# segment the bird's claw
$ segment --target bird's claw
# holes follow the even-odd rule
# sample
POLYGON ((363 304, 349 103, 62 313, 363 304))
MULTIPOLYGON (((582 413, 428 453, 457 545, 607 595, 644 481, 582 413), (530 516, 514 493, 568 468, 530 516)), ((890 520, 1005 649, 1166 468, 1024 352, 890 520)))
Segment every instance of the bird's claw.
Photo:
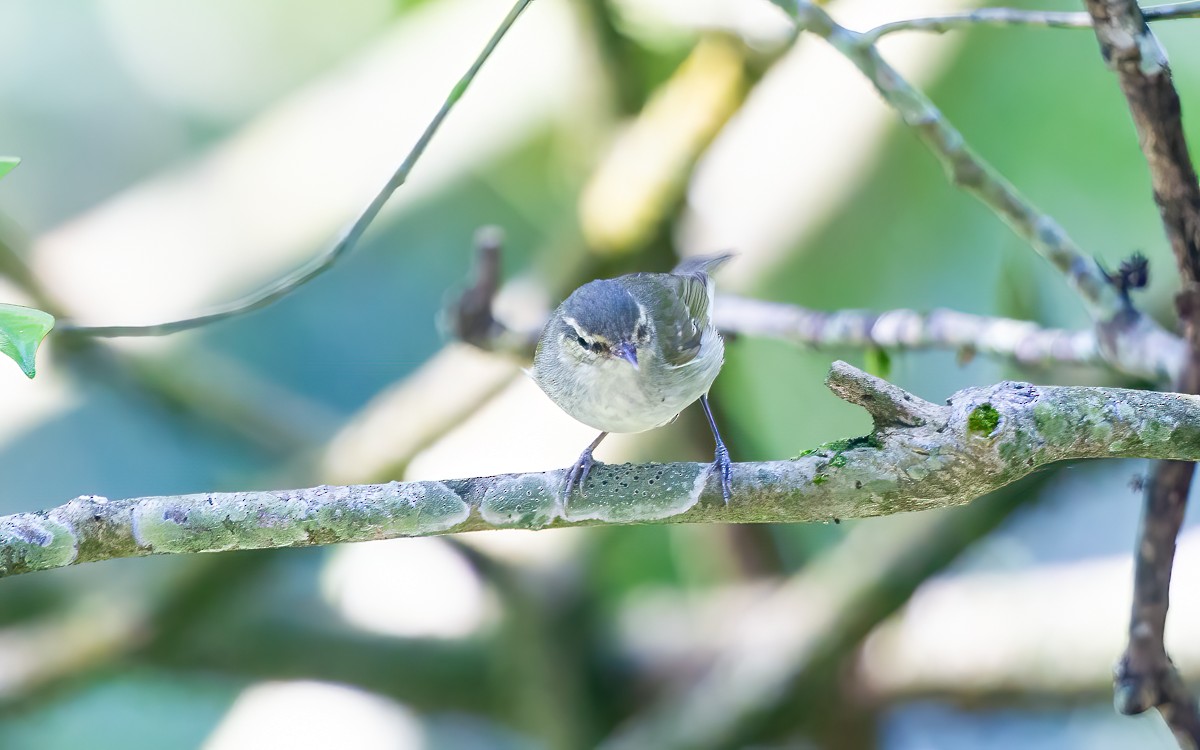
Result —
POLYGON ((732 494, 731 488, 732 478, 732 464, 728 450, 723 443, 717 445, 715 454, 714 469, 719 472, 723 498, 726 505, 730 502, 732 494))
POLYGON ((568 469, 564 491, 564 499, 568 498, 577 485, 580 495, 584 495, 584 484, 595 462, 593 458, 591 449, 587 449, 582 453, 574 464, 568 469))

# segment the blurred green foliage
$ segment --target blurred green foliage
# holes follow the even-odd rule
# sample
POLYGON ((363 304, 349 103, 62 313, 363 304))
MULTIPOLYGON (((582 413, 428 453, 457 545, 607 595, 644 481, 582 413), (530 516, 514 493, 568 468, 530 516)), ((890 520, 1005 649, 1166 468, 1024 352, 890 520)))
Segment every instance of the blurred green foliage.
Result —
MULTIPOLYGON (((335 613, 320 588, 329 550, 281 551, 234 557, 215 574, 193 559, 128 560, 6 580, 0 586, 4 628, 35 626, 94 598, 147 610, 148 634, 20 695, 0 694, 0 746, 19 748, 188 748, 201 745, 243 688, 260 680, 310 678, 357 684, 417 708, 429 747, 539 747, 563 729, 543 726, 521 691, 543 690, 587 713, 574 739, 586 747, 655 700, 660 676, 642 674, 617 644, 622 615, 635 598, 664 590, 695 598, 730 582, 793 574, 836 545, 853 524, 707 532, 658 526, 575 530, 587 542, 561 569, 499 573, 475 562, 503 609, 520 600, 547 641, 541 667, 495 628, 449 645, 365 633, 335 613), (498 575, 509 575, 506 599, 498 575)), ((385 215, 351 258, 275 306, 183 338, 171 355, 182 360, 214 352, 333 418, 310 438, 319 445, 388 386, 412 373, 444 345, 433 323, 447 290, 459 285, 471 263, 471 236, 480 224, 500 224, 507 236, 504 270, 512 276, 531 270, 559 295, 602 262, 588 256, 576 218, 579 194, 604 150, 583 154, 566 118, 543 124, 489 163, 480 163, 406 210, 385 215)), ((214 4, 212 23, 273 63, 232 105, 207 109, 152 86, 122 42, 138 35, 137 14, 150 6, 71 0, 71 13, 29 0, 0 7, 0 25, 24 30, 0 51, 0 147, 25 154, 26 168, 0 185, 0 208, 36 236, 140 180, 195 158, 287 97, 367 49, 376 34, 441 0, 304 4, 268 3, 252 25, 235 3, 214 4), (315 54, 298 40, 327 40, 315 54)), ((1140 301, 1169 325, 1173 270, 1128 116, 1088 32, 979 29, 960 33, 958 49, 928 92, 973 146, 1109 266, 1136 249, 1151 260, 1151 286, 1140 301)), ((893 126, 872 166, 837 211, 748 293, 818 308, 949 307, 1078 328, 1087 320, 1063 282, 985 208, 951 187, 912 132, 893 126)), ((124 497, 307 482, 310 453, 289 454, 125 381, 99 377, 103 364, 64 351, 54 363, 69 372, 67 404, 0 446, 0 514, 52 506, 80 493, 124 497)), ((824 442, 869 432, 869 417, 831 395, 822 384, 831 358, 865 363, 921 396, 938 402, 957 388, 1017 376, 1048 382, 1124 382, 1109 373, 1062 371, 1016 373, 981 357, 960 366, 953 353, 891 354, 798 350, 776 341, 732 340, 713 400, 735 460, 782 459, 824 442)), ((612 100, 594 143, 604 144, 684 60, 698 32, 679 32, 671 42, 642 40, 605 1, 575 0, 574 9, 590 22, 612 100)), ((1184 102, 1200 101, 1198 21, 1163 26, 1184 102)), ((703 424, 688 414, 663 432, 660 458, 712 459, 703 424)), ((869 722, 880 747, 920 747, 904 707, 877 710, 869 722)), ((672 256, 669 220, 661 241, 621 264, 664 268, 672 256)), ((230 39, 213 39, 187 64, 200 69, 230 39)), ((998 747, 961 731, 954 747, 998 747)), ((1112 526, 1119 537, 1130 513, 1092 520, 1112 526)), ((865 80, 844 101, 875 97, 865 80)), ((1079 505, 1079 492, 1054 497, 1059 506, 1079 505)), ((771 55, 752 49, 746 55, 765 68, 771 55)), ((179 3, 154 11, 187 19, 179 3)), ((402 80, 379 97, 404 96, 402 80)), ((795 725, 819 725, 822 717, 800 716, 795 725)), ((1020 713, 1007 717, 1011 728, 1031 719, 1020 713)))
POLYGON ((0 179, 14 169, 20 163, 20 159, 15 157, 0 156, 0 179))

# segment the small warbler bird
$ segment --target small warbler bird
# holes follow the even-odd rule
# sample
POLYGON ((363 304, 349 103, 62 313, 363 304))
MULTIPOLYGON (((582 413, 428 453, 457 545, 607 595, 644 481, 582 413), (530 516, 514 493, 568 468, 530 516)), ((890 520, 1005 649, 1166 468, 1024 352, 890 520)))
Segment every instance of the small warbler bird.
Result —
POLYGON ((639 273, 590 282, 578 288, 555 310, 539 338, 532 373, 533 379, 558 406, 578 421, 602 431, 567 472, 566 495, 578 484, 581 491, 593 464, 592 453, 609 433, 641 433, 669 423, 686 407, 699 398, 716 443, 714 468, 719 471, 724 500, 730 502, 732 465, 706 396, 722 365, 725 346, 711 319, 714 285, 709 273, 731 258, 731 254, 686 259, 670 273, 639 273))

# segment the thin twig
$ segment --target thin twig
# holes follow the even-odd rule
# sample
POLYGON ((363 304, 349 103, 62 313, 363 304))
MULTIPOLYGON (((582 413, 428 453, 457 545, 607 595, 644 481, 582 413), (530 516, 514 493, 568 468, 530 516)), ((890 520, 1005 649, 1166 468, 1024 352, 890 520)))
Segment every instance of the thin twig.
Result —
POLYGON ((715 307, 715 321, 724 333, 781 339, 801 345, 825 348, 875 348, 893 351, 937 349, 956 351, 967 359, 977 354, 1028 367, 1067 365, 1102 367, 1106 365, 1124 373, 1154 381, 1173 381, 1183 367, 1183 342, 1165 331, 1156 340, 1159 344, 1111 358, 1104 357, 1095 331, 1048 329, 1028 321, 970 314, 942 308, 925 313, 904 309, 881 312, 862 310, 821 311, 780 303, 723 295, 715 307))
POLYGON ((455 86, 406 157, 380 191, 326 251, 280 279, 243 298, 198 316, 155 324, 124 326, 84 326, 62 321, 57 328, 58 333, 78 336, 109 337, 161 336, 195 328, 261 309, 286 296, 329 269, 352 249, 395 191, 404 183, 455 104, 459 101, 482 67, 519 16, 534 0, 517 0, 468 70, 455 86))
POLYGON ((1015 187, 970 148, 963 137, 928 98, 904 79, 879 54, 876 48, 862 35, 840 26, 822 9, 809 0, 777 0, 797 21, 803 29, 823 38, 858 68, 871 82, 884 99, 918 135, 944 167, 953 183, 974 196, 992 210, 1015 232, 1064 275, 1097 320, 1109 318, 1125 309, 1126 305, 1094 260, 1085 254, 1058 223, 1024 198, 1015 187))
MULTIPOLYGON (((1148 27, 1135 0, 1086 0, 1103 59, 1116 74, 1132 116, 1148 166, 1154 197, 1184 285, 1176 303, 1190 349, 1176 390, 1200 394, 1200 186, 1188 149, 1181 118, 1180 100, 1172 82, 1166 54, 1148 27)), ((1128 647, 1117 670, 1114 699, 1117 710, 1132 715, 1156 706, 1182 747, 1200 748, 1200 711, 1168 656, 1163 641, 1177 536, 1185 515, 1195 463, 1162 460, 1151 466, 1136 549, 1133 602, 1128 647)))
POLYGON ((888 105, 912 128, 942 164, 952 182, 981 201, 1066 277, 1067 281, 1084 302, 1095 325, 1102 357, 1111 362, 1132 362, 1156 349, 1169 350, 1173 337, 1130 304, 1127 294, 1118 289, 1094 260, 1083 252, 1055 220, 1022 197, 1013 185, 970 149, 964 138, 927 97, 898 74, 882 57, 867 37, 838 25, 825 11, 809 0, 772 0, 795 18, 800 27, 823 38, 840 52, 869 79, 888 105))
MULTIPOLYGON (((863 38, 870 43, 874 43, 884 36, 901 31, 922 31, 940 33, 977 26, 1025 26, 1049 28, 1085 29, 1092 28, 1092 19, 1087 12, 1053 11, 1043 11, 1008 8, 983 8, 975 10, 936 16, 903 20, 882 24, 863 33, 863 38)), ((1144 8, 1143 13, 1147 21, 1178 19, 1200 17, 1200 0, 1192 0, 1144 8)))
MULTIPOLYGON (((980 354, 1031 368, 1053 365, 1109 366, 1118 371, 1157 382, 1174 381, 1183 368, 1184 343, 1143 315, 1131 320, 1122 315, 1094 330, 1078 331, 1043 328, 1033 322, 964 313, 944 308, 925 313, 904 309, 881 312, 862 310, 819 311, 794 305, 721 294, 714 308, 715 321, 722 333, 776 339, 806 346, 826 348, 875 348, 894 351, 933 349, 949 349, 967 358, 980 354), (1108 337, 1107 345, 1100 344, 1103 336, 1108 337)), ((502 241, 494 229, 477 233, 478 256, 471 285, 446 309, 444 317, 456 338, 486 351, 506 354, 525 360, 531 359, 541 328, 513 328, 494 316, 493 303, 501 284, 499 256, 502 241)))
POLYGON ((710 464, 596 465, 584 490, 562 501, 564 470, 437 481, 150 497, 113 501, 85 495, 49 511, 0 516, 0 577, 119 557, 313 545, 502 528, 539 528, 597 524, 810 522, 883 515, 961 505, 1056 461, 1100 457, 1200 459, 1200 397, 1121 389, 1045 386, 1009 382, 959 391, 943 407, 929 403, 839 361, 832 370, 828 382, 839 396, 869 406, 877 428, 870 437, 827 445, 792 460, 733 465, 733 502, 725 503, 710 464))

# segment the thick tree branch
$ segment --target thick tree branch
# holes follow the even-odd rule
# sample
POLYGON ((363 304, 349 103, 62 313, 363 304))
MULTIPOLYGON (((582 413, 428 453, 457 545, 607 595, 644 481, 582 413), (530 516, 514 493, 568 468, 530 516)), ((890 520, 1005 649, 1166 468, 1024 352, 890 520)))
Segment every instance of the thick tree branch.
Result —
POLYGON ((313 545, 486 529, 664 522, 807 522, 882 515, 964 504, 1056 460, 1102 457, 1142 457, 1188 460, 1200 459, 1200 397, 1117 389, 1041 386, 1009 382, 957 392, 946 406, 934 406, 844 363, 835 363, 829 381, 840 397, 871 405, 879 428, 873 436, 828 445, 792 460, 734 465, 734 501, 725 505, 709 464, 596 465, 585 491, 562 504, 563 471, 435 481, 139 498, 113 501, 87 495, 48 511, 0 517, 0 577, 106 559, 147 555, 313 545))
MULTIPOLYGON (((1151 32, 1135 0, 1085 0, 1105 62, 1117 73, 1121 89, 1127 101, 1149 169, 1154 196, 1184 284, 1177 302, 1190 350, 1176 390, 1200 394, 1200 188, 1184 135, 1179 98, 1172 81, 1165 52, 1151 32)), ((1200 712, 1166 653, 1163 641, 1176 539, 1184 517, 1195 467, 1194 462, 1162 461, 1151 467, 1136 549, 1134 594, 1128 648, 1117 669, 1114 701, 1118 710, 1132 715, 1156 706, 1183 747, 1200 747, 1200 712)))
MULTIPOLYGON (((1092 17, 1085 12, 1041 11, 1009 8, 980 8, 974 10, 937 16, 902 20, 880 25, 864 33, 863 38, 873 44, 886 35, 903 31, 924 31, 937 33, 983 25, 992 26, 1029 26, 1051 28, 1087 29, 1092 27, 1092 17)), ((1147 21, 1200 17, 1200 2, 1191 0, 1144 8, 1143 13, 1147 21)))

